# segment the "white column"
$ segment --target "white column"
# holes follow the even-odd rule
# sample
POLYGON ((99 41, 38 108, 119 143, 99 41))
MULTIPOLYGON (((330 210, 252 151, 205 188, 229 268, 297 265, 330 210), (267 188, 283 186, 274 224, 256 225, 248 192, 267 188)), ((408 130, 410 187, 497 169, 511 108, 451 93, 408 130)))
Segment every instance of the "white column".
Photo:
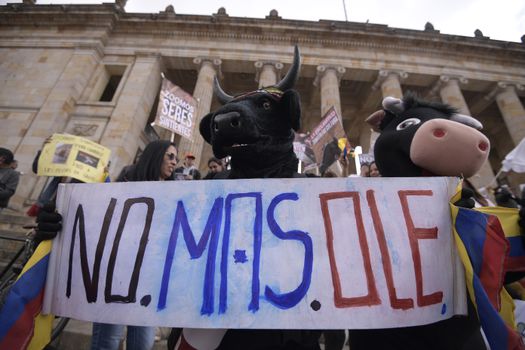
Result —
POLYGON ((185 138, 181 138, 179 149, 180 158, 184 157, 184 154, 191 153, 196 157, 196 164, 203 164, 202 154, 203 154, 204 141, 199 132, 199 125, 202 118, 210 112, 213 95, 213 80, 220 68, 221 60, 217 58, 205 58, 197 57, 193 62, 199 67, 199 71, 197 80, 193 94, 194 98, 198 100, 195 122, 193 126, 193 142, 185 138))
POLYGON ((148 120, 149 115, 154 103, 158 89, 161 83, 161 65, 160 54, 153 52, 137 52, 136 57, 129 75, 124 83, 121 93, 112 115, 101 139, 101 144, 111 149, 112 153, 111 157, 112 161, 111 172, 115 177, 121 169, 132 162, 139 144, 140 137, 148 120))
POLYGON ((273 86, 277 83, 280 77, 280 73, 283 67, 283 64, 279 62, 263 61, 258 61, 254 64, 256 68, 256 77, 255 79, 258 83, 258 88, 273 86))
POLYGON ((333 105, 342 123, 342 115, 340 97, 339 86, 341 78, 346 71, 345 67, 337 66, 319 65, 317 68, 317 75, 314 81, 314 85, 320 87, 321 107, 321 118, 333 105))
MULTIPOLYGON (((372 87, 373 90, 381 89, 382 97, 383 99, 389 96, 397 98, 403 98, 403 93, 401 85, 401 81, 407 78, 408 74, 403 71, 380 70, 377 78, 372 87)), ((370 140, 369 153, 373 153, 374 144, 380 133, 371 130, 370 136, 370 140)))
POLYGON ((501 113, 510 135, 515 146, 525 137, 525 110, 517 94, 516 90, 524 91, 525 87, 520 84, 510 84, 501 82, 497 84, 501 91, 496 94, 496 102, 501 113))

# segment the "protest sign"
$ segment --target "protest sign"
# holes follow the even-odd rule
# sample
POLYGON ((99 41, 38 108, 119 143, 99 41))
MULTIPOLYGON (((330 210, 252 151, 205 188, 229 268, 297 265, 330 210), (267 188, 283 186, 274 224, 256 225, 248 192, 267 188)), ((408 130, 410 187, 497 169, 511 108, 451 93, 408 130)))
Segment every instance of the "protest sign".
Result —
POLYGON ((375 179, 355 178, 330 178, 225 180, 182 182, 147 182, 103 184, 61 184, 58 197, 58 208, 63 217, 63 230, 54 240, 45 294, 44 311, 83 320, 121 324, 202 328, 327 329, 400 327, 436 322, 467 311, 463 270, 458 262, 451 230, 451 220, 448 201, 457 186, 457 179, 436 177, 375 179))
POLYGON ((308 142, 311 146, 315 155, 316 162, 322 172, 329 168, 339 157, 343 149, 339 146, 341 142, 346 147, 347 139, 343 126, 334 107, 331 107, 322 119, 318 126, 311 132, 308 138, 308 142))
POLYGON ((192 129, 195 122, 195 115, 197 102, 191 95, 187 93, 178 86, 173 84, 168 80, 164 78, 162 83, 159 100, 155 124, 187 138, 193 141, 192 129))
POLYGON ((49 176, 72 177, 86 183, 103 182, 105 178, 104 168, 109 165, 109 159, 111 151, 107 148, 87 139, 76 136, 64 134, 53 134, 49 143, 46 144, 42 150, 38 163, 37 175, 49 176))
POLYGON ((315 163, 315 155, 309 143, 308 135, 303 133, 295 133, 293 145, 294 152, 299 160, 306 164, 310 164, 315 163))

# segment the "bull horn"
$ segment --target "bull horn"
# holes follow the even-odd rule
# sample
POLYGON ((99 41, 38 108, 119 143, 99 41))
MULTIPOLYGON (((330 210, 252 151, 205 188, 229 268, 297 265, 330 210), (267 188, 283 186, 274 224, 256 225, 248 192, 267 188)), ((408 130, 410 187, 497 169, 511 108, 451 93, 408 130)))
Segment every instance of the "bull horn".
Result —
POLYGON ((388 96, 383 99, 382 104, 383 108, 388 111, 394 114, 398 114, 403 112, 405 109, 404 105, 403 100, 389 96, 388 96))
POLYGON ((478 130, 482 130, 483 126, 481 122, 470 116, 456 113, 450 117, 450 120, 458 122, 472 127, 478 130))
POLYGON ((214 85, 213 87, 214 93, 222 104, 225 104, 231 101, 234 97, 229 95, 223 91, 218 80, 217 76, 215 74, 214 81, 214 85))
POLYGON ((383 119, 384 119, 386 111, 382 110, 378 110, 371 115, 367 118, 366 118, 365 122, 369 124, 373 130, 377 132, 381 132, 380 126, 383 119))
POLYGON ((298 78, 298 73, 301 65, 299 51, 297 44, 294 47, 294 57, 292 65, 286 75, 276 86, 279 90, 284 91, 293 88, 298 78))

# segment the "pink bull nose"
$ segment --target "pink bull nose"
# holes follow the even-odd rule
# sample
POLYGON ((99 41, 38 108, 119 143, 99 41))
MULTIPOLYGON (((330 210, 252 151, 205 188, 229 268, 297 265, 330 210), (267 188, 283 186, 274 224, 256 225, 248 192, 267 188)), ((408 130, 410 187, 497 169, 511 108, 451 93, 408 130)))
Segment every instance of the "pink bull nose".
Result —
POLYGON ((427 171, 433 174, 443 176, 459 176, 470 177, 476 173, 487 159, 490 148, 489 140, 480 132, 473 128, 457 122, 444 119, 433 119, 424 122, 415 133, 411 144, 410 153, 410 158, 414 164, 427 171))
POLYGON ((438 129, 434 129, 433 134, 435 137, 440 138, 444 137, 446 134, 446 133, 443 129, 437 128, 438 129))
POLYGON ((488 143, 484 141, 480 141, 478 147, 481 151, 487 151, 489 147, 489 144, 488 143))

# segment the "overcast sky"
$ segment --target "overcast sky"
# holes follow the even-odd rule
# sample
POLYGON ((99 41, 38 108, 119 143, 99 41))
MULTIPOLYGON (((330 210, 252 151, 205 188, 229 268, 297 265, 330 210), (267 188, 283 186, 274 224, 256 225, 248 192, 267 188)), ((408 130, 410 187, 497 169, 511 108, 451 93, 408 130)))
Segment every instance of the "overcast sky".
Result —
MULTIPOLYGON (((345 21, 344 4, 345 2, 348 21, 385 24, 391 27, 423 30, 426 22, 431 22, 440 33, 468 36, 474 36, 475 29, 480 29, 485 36, 498 40, 521 42, 521 36, 525 34, 525 0, 355 0, 265 0, 261 1, 239 0, 127 0, 126 12, 139 12, 156 13, 165 9, 167 5, 172 4, 177 14, 197 14, 210 15, 217 12, 218 8, 224 7, 230 16, 243 17, 264 18, 272 9, 276 9, 282 18, 287 19, 317 20, 322 19, 345 21)), ((37 4, 88 3, 113 2, 110 0, 37 0, 37 4)), ((0 0, 0 4, 23 2, 20 0, 0 0)))

